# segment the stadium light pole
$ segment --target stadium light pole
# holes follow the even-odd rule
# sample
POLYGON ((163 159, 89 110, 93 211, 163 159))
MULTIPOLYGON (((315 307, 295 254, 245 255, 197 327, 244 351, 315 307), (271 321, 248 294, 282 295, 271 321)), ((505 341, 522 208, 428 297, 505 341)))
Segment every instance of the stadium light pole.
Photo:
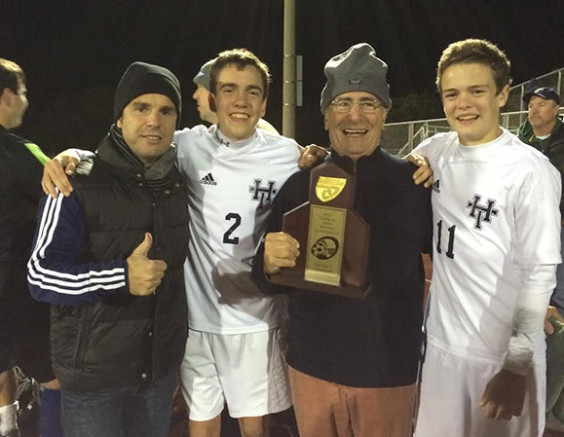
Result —
POLYGON ((283 44, 283 79, 282 112, 282 135, 295 139, 295 120, 296 98, 296 65, 295 42, 295 0, 284 0, 284 21, 283 44))

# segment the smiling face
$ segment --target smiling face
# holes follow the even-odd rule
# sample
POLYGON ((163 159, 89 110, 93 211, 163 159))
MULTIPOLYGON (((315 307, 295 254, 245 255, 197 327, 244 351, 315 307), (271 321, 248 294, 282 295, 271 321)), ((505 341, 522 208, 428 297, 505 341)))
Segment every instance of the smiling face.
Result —
POLYGON ((211 94, 212 106, 217 115, 219 128, 223 134, 234 141, 241 141, 249 138, 254 134, 258 121, 265 114, 266 104, 262 78, 257 68, 249 65, 239 70, 235 64, 229 64, 218 73, 215 89, 215 93, 211 94))
POLYGON ((123 137, 126 143, 133 152, 146 166, 150 166, 155 162, 169 149, 173 139, 177 118, 177 112, 174 104, 167 96, 160 94, 144 94, 131 101, 124 109, 122 115, 117 121, 117 125, 122 131, 123 137))
POLYGON ((492 141, 501 134, 499 119, 500 108, 506 104, 509 91, 509 85, 505 85, 498 94, 492 71, 488 66, 478 63, 457 63, 448 67, 441 76, 441 96, 443 103, 443 109, 450 127, 458 133, 459 140, 462 145, 469 146, 479 145, 492 141))
POLYGON ((332 148, 340 155, 350 157, 356 161, 362 156, 369 155, 379 146, 381 133, 387 116, 387 110, 380 104, 374 113, 364 113, 359 105, 363 100, 372 102, 378 98, 374 95, 366 92, 360 92, 354 91, 341 94, 336 99, 341 100, 345 99, 355 102, 348 113, 341 113, 337 111, 333 104, 328 105, 325 111, 325 129, 329 132, 329 136, 332 148))

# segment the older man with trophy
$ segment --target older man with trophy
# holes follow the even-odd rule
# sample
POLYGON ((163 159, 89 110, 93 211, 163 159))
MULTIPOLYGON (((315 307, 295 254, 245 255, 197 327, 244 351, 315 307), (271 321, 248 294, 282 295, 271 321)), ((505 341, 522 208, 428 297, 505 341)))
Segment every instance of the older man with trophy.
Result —
POLYGON ((340 436, 405 437, 411 435, 418 371, 421 359, 424 285, 424 271, 420 253, 430 250, 432 227, 429 190, 413 183, 414 164, 393 156, 382 149, 380 139, 388 111, 391 107, 386 63, 378 58, 370 44, 361 43, 330 59, 324 69, 327 82, 322 91, 320 104, 331 145, 331 152, 321 166, 295 173, 284 185, 275 200, 267 234, 258 250, 253 271, 254 279, 265 294, 287 293, 289 298, 288 360, 293 401, 301 436, 340 436))

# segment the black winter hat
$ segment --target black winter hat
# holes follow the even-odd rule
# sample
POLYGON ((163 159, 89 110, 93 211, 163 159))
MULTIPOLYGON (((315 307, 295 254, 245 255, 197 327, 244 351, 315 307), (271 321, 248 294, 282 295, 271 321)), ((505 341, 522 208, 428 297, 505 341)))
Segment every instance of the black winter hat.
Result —
POLYGON ((113 119, 115 121, 121 117, 123 110, 132 100, 141 95, 151 93, 160 94, 168 96, 175 106, 178 113, 178 123, 180 120, 180 116, 182 105, 180 83, 176 76, 169 70, 164 67, 143 62, 138 61, 132 63, 125 71, 116 89, 114 102, 113 119))

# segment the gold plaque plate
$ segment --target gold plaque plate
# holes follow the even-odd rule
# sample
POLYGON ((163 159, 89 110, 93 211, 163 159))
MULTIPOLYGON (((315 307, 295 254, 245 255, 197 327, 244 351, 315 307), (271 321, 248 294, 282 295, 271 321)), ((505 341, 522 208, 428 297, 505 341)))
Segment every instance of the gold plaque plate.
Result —
POLYGON ((337 208, 318 205, 310 205, 310 215, 308 240, 306 257, 305 276, 305 280, 313 282, 337 286, 341 285, 341 269, 347 210, 343 208, 337 208))

